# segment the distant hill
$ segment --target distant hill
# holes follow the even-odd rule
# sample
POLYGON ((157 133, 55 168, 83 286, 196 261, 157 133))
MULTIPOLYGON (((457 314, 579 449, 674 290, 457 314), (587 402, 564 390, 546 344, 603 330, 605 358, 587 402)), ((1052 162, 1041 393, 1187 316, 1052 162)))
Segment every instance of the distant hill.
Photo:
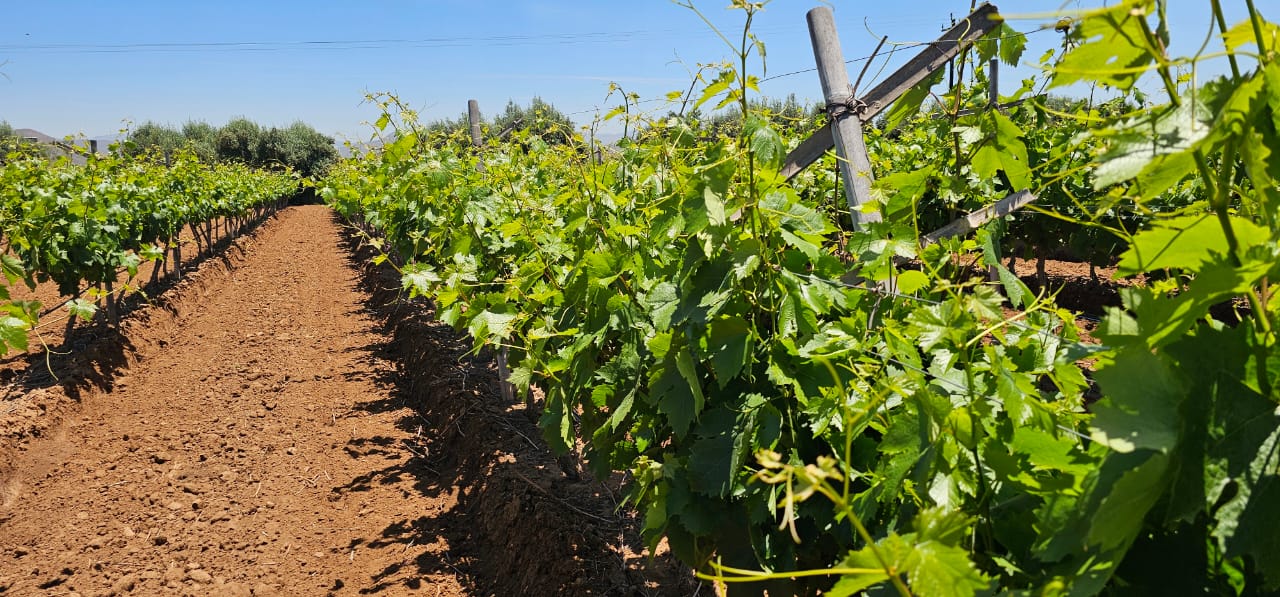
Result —
POLYGON ((17 128, 13 130, 14 135, 27 140, 31 140, 40 143, 48 144, 60 141, 61 140, 34 129, 24 128, 17 128))
POLYGON ((69 155, 72 163, 82 164, 86 161, 83 155, 72 151, 71 147, 84 148, 91 146, 91 141, 97 141, 97 153, 104 154, 108 152, 110 144, 116 142, 119 136, 113 136, 73 139, 69 144, 65 140, 31 128, 14 128, 13 135, 30 142, 45 146, 45 153, 51 158, 55 158, 69 155))

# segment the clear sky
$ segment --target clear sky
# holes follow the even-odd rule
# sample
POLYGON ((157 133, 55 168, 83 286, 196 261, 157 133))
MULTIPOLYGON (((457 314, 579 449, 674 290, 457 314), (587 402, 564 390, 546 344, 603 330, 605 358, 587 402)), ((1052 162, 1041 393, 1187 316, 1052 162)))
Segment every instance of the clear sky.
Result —
MULTIPOLYGON (((537 94, 580 122, 589 121, 597 107, 606 111, 617 102, 603 103, 611 80, 649 100, 687 87, 695 64, 725 60, 730 54, 722 41, 691 11, 668 0, 256 0, 183 1, 10 0, 0 27, 0 118, 17 127, 35 128, 51 135, 111 136, 128 121, 176 124, 199 119, 218 125, 241 114, 266 125, 286 125, 298 118, 338 138, 366 138, 378 111, 362 101, 366 92, 392 91, 423 113, 426 120, 459 116, 473 97, 487 115, 498 112, 510 99, 523 104, 537 94)), ((772 0, 753 26, 767 48, 767 76, 813 68, 804 13, 823 2, 833 7, 847 60, 869 54, 884 34, 893 42, 932 41, 951 20, 968 14, 971 0, 772 0)), ((1170 9, 1175 51, 1194 52, 1210 26, 1209 0, 1172 0, 1170 9)), ((776 98, 795 92, 801 99, 819 99, 817 73, 806 72, 765 81, 761 91, 776 98)), ((1006 15, 1099 7, 1107 0, 1003 0, 997 3, 1006 15)), ((725 10, 729 0, 693 0, 697 7, 733 38, 741 33, 741 12, 725 10)), ((1062 40, 1053 30, 1033 34, 1023 62, 1031 63, 1062 40)), ((1223 0, 1233 22, 1243 18, 1243 0, 1223 0)), ((1001 75, 1006 93, 1032 71, 1001 75)), ((1012 21, 1016 29, 1027 32, 1052 19, 1012 21)), ((892 71, 876 64, 866 80, 892 71)), ((1263 10, 1277 0, 1260 0, 1263 10)), ((902 59, 919 50, 903 50, 902 59)))

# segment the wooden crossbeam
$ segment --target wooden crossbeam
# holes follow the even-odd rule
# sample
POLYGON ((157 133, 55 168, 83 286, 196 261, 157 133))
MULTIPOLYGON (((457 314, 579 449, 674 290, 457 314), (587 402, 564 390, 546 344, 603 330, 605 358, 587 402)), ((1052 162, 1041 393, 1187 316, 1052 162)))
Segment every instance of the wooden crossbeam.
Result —
POLYGON ((991 205, 968 214, 935 231, 922 236, 920 240, 921 246, 927 246, 935 243, 944 238, 963 235, 976 229, 986 222, 1009 214, 1016 210, 1037 200, 1037 196, 1029 190, 1023 190, 1012 194, 991 205))
MULTIPOLYGON (((939 37, 902 67, 859 99, 859 110, 856 116, 864 122, 870 120, 897 100, 900 96, 940 68, 971 44, 1000 25, 996 6, 985 2, 971 14, 939 37)), ((829 123, 805 140, 786 157, 780 173, 788 180, 821 157, 834 146, 832 130, 829 123)))

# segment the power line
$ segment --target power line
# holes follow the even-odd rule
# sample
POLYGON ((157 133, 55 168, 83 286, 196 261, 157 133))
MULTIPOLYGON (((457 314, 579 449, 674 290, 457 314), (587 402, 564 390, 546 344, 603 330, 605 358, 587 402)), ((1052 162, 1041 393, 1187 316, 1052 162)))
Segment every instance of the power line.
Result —
MULTIPOLYGON (((682 38, 697 34, 693 31, 674 29, 574 32, 512 35, 428 37, 429 38, 344 39, 241 41, 179 42, 88 43, 0 44, 0 51, 18 53, 27 52, 78 53, 84 54, 105 53, 212 52, 386 49, 391 48, 430 48, 465 47, 485 45, 499 47, 522 46, 562 46, 643 41, 682 38)), ((794 26, 760 30, 777 33, 793 31, 794 26)))
MULTIPOLYGON (((789 72, 764 78, 759 81, 761 83, 776 79, 793 76, 806 73, 817 72, 818 68, 809 68, 789 72)), ((912 42, 898 45, 893 51, 914 49, 915 48, 934 45, 947 40, 938 40, 931 42, 912 42)), ((1027 36, 1049 30, 1048 29, 1040 28, 1035 30, 996 38, 985 38, 988 40, 1000 40, 1014 38, 1020 36, 1027 36)), ((849 64, 853 64, 867 61, 875 57, 875 55, 870 55, 848 60, 844 63, 849 64)))
MULTIPOLYGON (((816 72, 818 68, 807 68, 770 76, 760 79, 759 83, 807 73, 816 72)), ((946 40, 936 40, 931 42, 914 42, 898 44, 894 51, 905 50, 934 45, 946 40)), ((1027 36, 1049 30, 1044 28, 993 38, 986 38, 990 40, 1001 40, 1027 36)), ((592 108, 563 113, 567 116, 586 114, 599 111, 601 107, 597 106, 592 108)), ((877 56, 873 54, 852 59, 845 61, 845 64, 853 64, 865 62, 877 56)), ((633 103, 633 105, 667 101, 665 98, 658 98, 633 103)))

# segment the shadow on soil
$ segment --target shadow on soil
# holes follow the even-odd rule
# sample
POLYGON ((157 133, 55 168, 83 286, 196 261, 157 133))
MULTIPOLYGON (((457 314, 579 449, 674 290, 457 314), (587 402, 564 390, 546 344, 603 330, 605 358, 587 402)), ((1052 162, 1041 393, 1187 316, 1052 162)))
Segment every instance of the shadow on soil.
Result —
POLYGON ((389 399, 363 403, 357 407, 372 414, 408 408, 413 412, 396 423, 413 438, 404 441, 385 437, 353 438, 344 448, 354 458, 387 458, 389 466, 353 480, 334 491, 357 494, 379 484, 409 480, 422 495, 453 500, 446 511, 414 514, 387 528, 367 548, 444 543, 448 549, 425 553, 413 562, 391 566, 374 577, 363 593, 398 593, 403 587, 418 588, 424 575, 452 574, 472 592, 487 595, 691 595, 700 587, 689 571, 668 555, 653 559, 641 555, 640 520, 627 508, 618 508, 617 483, 570 479, 551 454, 521 404, 506 404, 500 396, 495 369, 489 360, 468 355, 468 340, 432 318, 429 304, 400 296, 398 278, 389 266, 370 266, 371 253, 336 215, 353 267, 362 272, 361 285, 370 296, 368 306, 388 343, 367 348, 377 356, 397 364, 397 372, 379 381, 391 390, 389 399), (404 453, 414 454, 410 459, 394 459, 404 453))
POLYGON ((153 276, 149 267, 144 267, 135 281, 146 281, 137 292, 128 293, 118 306, 121 323, 118 327, 107 324, 106 310, 100 308, 93 321, 64 326, 57 316, 58 307, 47 305, 47 318, 60 329, 42 339, 56 345, 0 359, 0 399, 0 425, 5 433, 0 445, 0 470, 7 452, 27 439, 41 436, 60 423, 63 413, 80 402, 87 391, 110 391, 117 377, 141 357, 145 347, 136 344, 139 337, 143 344, 152 342, 162 349, 169 342, 167 333, 154 333, 157 328, 172 327, 180 311, 186 308, 181 287, 209 282, 196 272, 203 273, 202 266, 213 262, 223 271, 232 270, 242 248, 239 240, 251 236, 278 212, 269 210, 260 218, 248 220, 240 230, 217 239, 209 250, 183 259, 181 278, 171 272, 153 276))
MULTIPOLYGON (((106 310, 100 307, 92 322, 77 322, 60 335, 61 345, 0 360, 0 365, 11 362, 25 365, 0 371, 0 382, 17 380, 25 391, 61 385, 68 397, 78 400, 82 391, 91 388, 109 388, 117 372, 128 365, 130 356, 136 350, 124 328, 117 328, 108 324, 106 310)), ((122 325, 130 325, 129 316, 150 305, 172 311, 173 307, 165 294, 182 283, 203 264, 210 261, 219 262, 226 269, 232 269, 237 240, 253 233, 277 212, 268 212, 263 218, 247 222, 239 232, 218 238, 209 250, 195 255, 184 255, 181 277, 166 269, 162 269, 162 275, 151 276, 150 268, 134 279, 134 283, 143 282, 137 292, 128 292, 118 306, 122 325)), ((56 322, 63 320, 54 305, 47 305, 45 316, 56 322)))

